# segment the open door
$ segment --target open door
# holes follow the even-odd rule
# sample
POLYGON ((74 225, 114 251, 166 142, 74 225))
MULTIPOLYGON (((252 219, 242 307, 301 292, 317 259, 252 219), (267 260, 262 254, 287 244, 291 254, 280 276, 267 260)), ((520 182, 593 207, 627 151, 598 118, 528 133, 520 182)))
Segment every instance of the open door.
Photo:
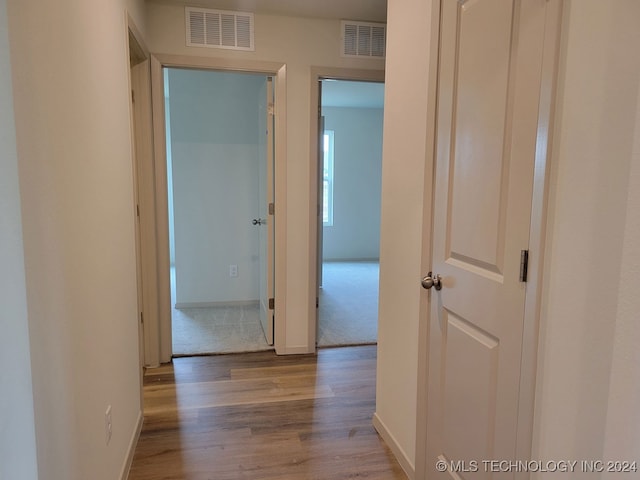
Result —
MULTIPOLYGON (((145 78, 144 73, 149 71, 149 62, 141 52, 141 48, 137 42, 133 33, 129 29, 130 80, 131 92, 131 122, 133 145, 132 144, 134 187, 134 198, 136 213, 135 231, 136 251, 137 304, 138 310, 137 315, 140 377, 140 403, 144 405, 143 389, 145 362, 145 339, 143 319, 144 315, 144 302, 145 298, 143 284, 144 280, 143 269, 141 235, 141 226, 139 210, 140 200, 140 168, 142 147, 140 138, 142 122, 139 109, 135 104, 135 87, 141 84, 141 79, 145 78)), ((146 75, 148 85, 149 75, 146 75)))
POLYGON ((267 343, 270 345, 274 345, 274 238, 275 226, 273 206, 274 202, 274 106, 273 79, 268 76, 265 80, 263 99, 264 103, 261 105, 260 126, 261 131, 259 148, 261 157, 258 189, 259 193, 259 218, 253 219, 253 223, 259 230, 259 242, 260 246, 259 265, 260 319, 267 343))
POLYGON ((156 259, 157 255, 157 241, 155 229, 154 213, 156 208, 153 168, 153 130, 151 100, 150 63, 147 50, 141 43, 131 20, 129 18, 129 40, 131 103, 132 147, 134 186, 134 197, 136 217, 136 252, 138 307, 139 311, 137 316, 141 367, 159 365, 159 360, 151 345, 152 339, 149 326, 144 323, 145 319, 155 319, 158 315, 158 280, 156 259))

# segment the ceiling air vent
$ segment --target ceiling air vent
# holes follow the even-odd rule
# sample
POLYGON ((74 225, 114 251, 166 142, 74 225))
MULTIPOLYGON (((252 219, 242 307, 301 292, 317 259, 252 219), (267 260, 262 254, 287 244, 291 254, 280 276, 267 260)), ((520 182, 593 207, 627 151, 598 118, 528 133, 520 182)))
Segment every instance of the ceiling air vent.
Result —
POLYGON ((254 43, 254 17, 252 13, 218 10, 190 7, 185 7, 186 25, 186 40, 187 46, 216 48, 251 51, 255 50, 254 43))
POLYGON ((354 57, 385 58, 386 31, 386 24, 349 21, 342 21, 342 56, 349 57, 354 57))

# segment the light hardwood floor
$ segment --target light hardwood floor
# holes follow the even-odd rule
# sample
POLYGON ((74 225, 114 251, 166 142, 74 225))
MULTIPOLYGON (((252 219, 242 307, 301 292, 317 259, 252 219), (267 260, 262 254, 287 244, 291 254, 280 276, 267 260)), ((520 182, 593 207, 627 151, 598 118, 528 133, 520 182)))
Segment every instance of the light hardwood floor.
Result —
POLYGON ((145 421, 128 480, 166 479, 201 480, 273 479, 286 480, 325 480, 363 478, 378 480, 407 479, 397 461, 372 427, 371 420, 375 405, 375 378, 376 346, 320 349, 317 356, 277 356, 272 352, 177 358, 173 364, 147 371, 144 384, 145 421))

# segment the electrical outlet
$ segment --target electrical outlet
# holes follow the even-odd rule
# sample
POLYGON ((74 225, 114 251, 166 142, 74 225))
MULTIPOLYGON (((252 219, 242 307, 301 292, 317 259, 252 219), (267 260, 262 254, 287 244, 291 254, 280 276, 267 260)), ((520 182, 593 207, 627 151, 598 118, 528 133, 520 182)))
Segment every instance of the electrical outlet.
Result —
POLYGON ((229 276, 232 277, 237 277, 238 275, 238 266, 234 264, 233 265, 229 265, 229 276))
POLYGON ((106 410, 105 415, 105 432, 106 444, 108 445, 110 441, 112 434, 112 412, 111 405, 109 405, 106 410))

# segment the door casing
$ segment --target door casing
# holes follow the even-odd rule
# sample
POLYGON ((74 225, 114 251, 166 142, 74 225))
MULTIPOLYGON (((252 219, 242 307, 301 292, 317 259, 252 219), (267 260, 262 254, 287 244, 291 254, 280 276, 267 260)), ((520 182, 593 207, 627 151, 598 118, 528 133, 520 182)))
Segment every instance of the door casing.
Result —
POLYGON ((319 270, 318 214, 319 182, 319 123, 320 99, 319 82, 323 79, 331 79, 351 81, 361 81, 384 82, 384 70, 377 70, 355 69, 332 67, 312 67, 310 78, 311 99, 310 136, 310 151, 309 212, 309 258, 308 322, 308 345, 311 352, 315 351, 318 324, 316 302, 318 292, 319 270))
POLYGON ((169 238, 167 184, 165 115, 164 108, 164 86, 163 67, 176 68, 192 68, 233 72, 247 72, 274 76, 276 82, 275 133, 275 221, 277 225, 275 232, 275 274, 274 289, 276 293, 275 300, 275 344, 276 354, 285 350, 286 310, 286 172, 286 65, 277 62, 246 61, 179 55, 158 55, 151 55, 151 74, 153 125, 154 159, 153 171, 144 173, 155 177, 155 221, 157 238, 158 304, 158 313, 157 318, 146 320, 145 327, 145 344, 156 351, 160 363, 171 362, 172 352, 169 238))
MULTIPOLYGON (((537 128, 537 141, 535 157, 531 218, 530 225, 528 278, 526 289, 520 387, 518 410, 518 426, 516 448, 516 456, 520 459, 527 459, 531 457, 538 343, 539 320, 542 289, 542 272, 544 256, 546 218, 554 112, 555 96, 558 65, 562 4, 561 0, 549 0, 548 4, 543 52, 542 76, 537 128)), ((432 5, 431 22, 429 84, 427 104, 428 124, 426 136, 428 156, 425 160, 426 164, 424 182, 433 188, 425 188, 423 216, 423 230, 421 270, 425 273, 431 270, 432 260, 433 201, 435 174, 438 59, 440 32, 440 20, 441 0, 435 0, 432 5)), ((420 314, 418 348, 418 361, 415 472, 415 480, 427 480, 435 467, 427 464, 426 448, 429 429, 427 422, 428 382, 429 363, 428 357, 431 296, 427 291, 423 291, 420 302, 420 314)), ((515 478, 523 480, 530 477, 527 472, 517 472, 515 478)))

